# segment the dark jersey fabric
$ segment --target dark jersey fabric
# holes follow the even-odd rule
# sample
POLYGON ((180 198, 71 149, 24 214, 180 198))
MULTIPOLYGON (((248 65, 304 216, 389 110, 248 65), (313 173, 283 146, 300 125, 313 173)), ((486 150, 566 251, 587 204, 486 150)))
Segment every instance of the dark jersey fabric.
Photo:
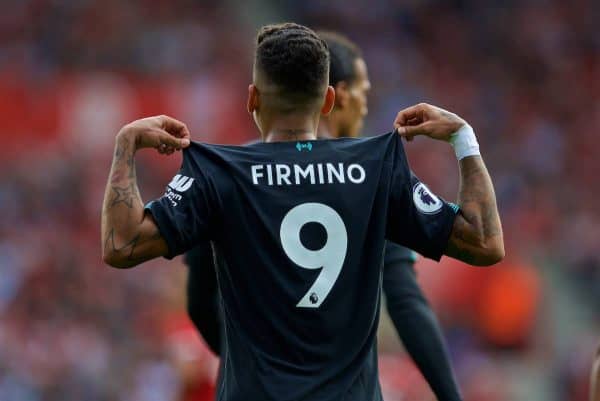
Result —
POLYGON ((269 143, 262 143, 239 147, 193 143, 185 152, 182 169, 169 185, 163 197, 147 205, 169 247, 169 258, 182 253, 201 243, 213 240, 220 262, 217 273, 222 300, 224 339, 223 372, 217 399, 226 401, 249 400, 334 400, 361 401, 382 399, 378 382, 375 337, 378 321, 382 260, 386 238, 411 248, 427 257, 439 260, 447 243, 455 216, 455 207, 435 197, 410 173, 399 135, 389 134, 371 138, 269 143), (325 162, 342 169, 345 178, 317 177, 317 171, 326 170, 325 162), (288 172, 287 179, 275 175, 275 171, 288 172), (300 166, 303 176, 298 175, 294 165, 300 166), (273 167, 273 177, 268 173, 267 164, 273 167), (307 173, 312 164, 312 176, 307 173))
MULTIPOLYGON (((185 254, 185 262, 188 267, 188 275, 186 293, 187 310, 190 318, 211 350, 218 356, 221 352, 221 336, 222 328, 221 324, 220 295, 218 291, 216 272, 218 264, 215 260, 210 242, 206 242, 196 246, 185 254)), ((422 300, 428 308, 425 299, 418 288, 413 265, 417 257, 415 252, 403 246, 387 241, 384 254, 384 291, 389 298, 403 300, 405 294, 411 299, 422 300), (394 285, 385 287, 385 280, 393 280, 394 285), (388 274, 385 270, 393 267, 393 273, 388 274), (394 276, 398 274, 399 279, 394 276)), ((403 324, 396 325, 399 331, 403 324)), ((394 311, 389 310, 392 316, 394 311)), ((399 304, 399 301, 393 304, 399 304)))
POLYGON ((214 261, 212 249, 210 242, 205 242, 195 247, 186 253, 185 258, 186 264, 189 266, 186 293, 187 311, 191 320, 202 335, 205 342, 216 355, 220 355, 221 351, 222 331, 222 316, 220 308, 220 298, 217 281, 216 272, 216 262, 214 261))

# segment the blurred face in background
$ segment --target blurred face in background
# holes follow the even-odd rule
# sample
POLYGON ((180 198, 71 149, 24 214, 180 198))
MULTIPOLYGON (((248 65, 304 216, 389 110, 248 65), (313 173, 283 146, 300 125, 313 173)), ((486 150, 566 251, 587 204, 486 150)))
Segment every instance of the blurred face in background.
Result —
POLYGON ((339 136, 351 137, 355 137, 359 135, 368 112, 367 96, 371 86, 365 61, 361 58, 354 59, 354 66, 355 78, 348 82, 344 81, 339 82, 335 87, 336 95, 336 104, 334 110, 335 115, 335 120, 338 125, 338 130, 339 136))

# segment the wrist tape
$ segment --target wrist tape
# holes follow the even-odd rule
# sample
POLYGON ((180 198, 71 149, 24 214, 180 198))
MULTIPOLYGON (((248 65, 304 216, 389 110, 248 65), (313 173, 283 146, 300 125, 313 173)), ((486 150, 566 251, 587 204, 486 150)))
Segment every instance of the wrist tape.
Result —
POLYGON ((472 128, 469 124, 465 124, 457 131, 450 136, 449 142, 454 148, 457 159, 460 160, 464 158, 469 156, 480 155, 478 142, 474 132, 472 128))

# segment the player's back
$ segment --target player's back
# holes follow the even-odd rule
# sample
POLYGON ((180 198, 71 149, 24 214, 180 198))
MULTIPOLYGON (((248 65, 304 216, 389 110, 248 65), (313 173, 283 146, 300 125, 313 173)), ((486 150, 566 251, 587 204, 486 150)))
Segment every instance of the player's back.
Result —
MULTIPOLYGON (((217 271, 222 298, 225 328, 226 354, 222 355, 223 373, 218 399, 225 401, 252 400, 340 400, 380 400, 375 343, 380 298, 382 258, 386 236, 413 247, 428 256, 438 258, 442 254, 438 243, 449 235, 448 224, 442 225, 432 234, 422 227, 428 223, 414 215, 415 204, 413 200, 419 185, 409 171, 399 137, 391 133, 380 137, 299 142, 260 143, 242 147, 195 144, 185 151, 183 171, 170 183, 166 198, 189 209, 181 215, 201 216, 190 225, 191 231, 209 233, 201 240, 213 240, 220 262, 217 271), (187 190, 194 192, 192 205, 185 200, 187 190)), ((422 206, 435 214, 443 210, 448 217, 454 211, 423 187, 418 197, 425 200, 422 206)), ((180 253, 178 241, 167 238, 194 236, 189 233, 169 232, 169 227, 160 227, 172 253, 180 253)), ((154 214, 159 224, 163 220, 158 209, 154 214)))
POLYGON ((217 251, 224 263, 218 271, 223 295, 227 350, 223 387, 224 400, 251 399, 237 382, 241 378, 256 391, 255 399, 292 400, 337 400, 352 389, 356 400, 375 400, 379 395, 376 370, 376 355, 372 347, 378 321, 380 277, 385 215, 381 210, 386 194, 379 190, 383 159, 382 137, 368 141, 345 140, 258 144, 234 150, 210 147, 234 169, 228 195, 234 199, 225 213, 221 232, 216 236, 217 251))

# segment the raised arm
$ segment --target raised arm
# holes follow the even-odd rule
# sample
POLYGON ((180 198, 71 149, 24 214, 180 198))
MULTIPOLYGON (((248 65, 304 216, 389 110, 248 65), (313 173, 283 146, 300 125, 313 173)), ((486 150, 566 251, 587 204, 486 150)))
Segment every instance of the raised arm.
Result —
POLYGON ((422 103, 399 112, 394 123, 399 134, 410 141, 417 135, 424 135, 436 139, 450 142, 455 147, 460 169, 460 188, 457 202, 460 208, 453 227, 446 251, 447 255, 473 265, 484 266, 495 264, 504 257, 504 247, 502 229, 497 207, 493 185, 480 153, 473 131, 466 121, 454 114, 429 104, 422 103))
POLYGON ((104 197, 101 220, 102 249, 104 262, 116 268, 129 268, 155 257, 166 255, 168 251, 167 246, 151 216, 144 212, 144 206, 138 189, 134 159, 136 151, 143 148, 156 148, 160 154, 170 154, 190 145, 190 133, 183 123, 166 116, 157 116, 134 121, 121 129, 117 136, 112 165, 104 197))

